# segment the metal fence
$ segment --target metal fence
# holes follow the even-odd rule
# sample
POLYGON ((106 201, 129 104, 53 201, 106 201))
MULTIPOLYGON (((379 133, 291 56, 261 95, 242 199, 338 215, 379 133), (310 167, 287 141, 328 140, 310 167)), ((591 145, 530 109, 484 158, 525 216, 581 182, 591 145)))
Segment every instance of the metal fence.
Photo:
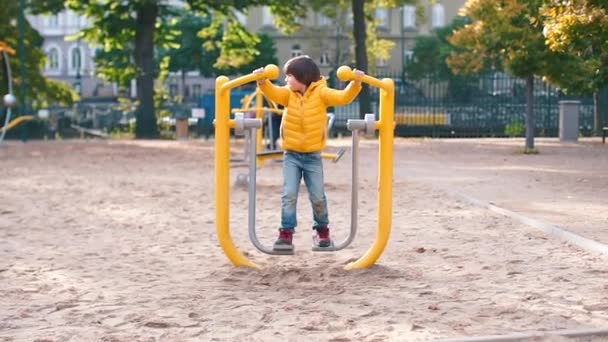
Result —
MULTIPOLYGON (((389 77, 395 80, 395 106, 396 136, 461 137, 495 137, 520 136, 524 135, 526 106, 525 91, 525 80, 512 77, 502 73, 494 73, 478 77, 456 78, 449 80, 440 80, 431 77, 418 80, 411 80, 398 73, 387 73, 377 78, 389 77)), ((534 109, 537 137, 557 137, 559 130, 559 100, 577 100, 581 102, 579 116, 579 130, 581 135, 592 135, 594 105, 592 97, 576 97, 566 96, 557 89, 539 79, 535 79, 534 90, 534 109)), ((350 105, 335 108, 336 120, 335 126, 337 131, 346 132, 346 120, 358 117, 359 105, 356 101, 350 105)), ((378 108, 378 91, 371 88, 372 111, 377 114, 378 108)))
MULTIPOLYGON (((523 136, 525 128, 526 101, 525 96, 525 80, 512 77, 503 73, 494 73, 477 77, 459 78, 444 80, 434 77, 414 80, 397 72, 380 74, 378 78, 392 78, 395 82, 395 106, 396 136, 456 137, 494 137, 523 136)), ((115 102, 103 103, 82 103, 69 108, 55 107, 46 108, 48 120, 40 122, 30 132, 33 138, 59 132, 64 136, 76 135, 75 131, 70 133, 71 124, 109 132, 115 129, 131 125, 135 119, 134 108, 130 110, 115 102)), ((567 97, 557 89, 536 78, 533 92, 536 130, 535 135, 539 137, 556 137, 559 133, 559 100, 580 100, 579 131, 582 136, 594 135, 594 103, 592 97, 567 97)), ((205 119, 198 119, 193 130, 196 135, 207 137, 213 134, 214 104, 214 94, 210 93, 200 97, 199 101, 190 105, 205 109, 205 119)), ((352 104, 333 108, 335 118, 333 134, 349 134, 346 128, 346 121, 359 116, 359 103, 356 99, 352 104)), ((242 96, 250 91, 232 92, 231 107, 240 107, 242 96)), ((378 89, 371 87, 372 112, 378 114, 378 89)), ((174 110, 168 106, 165 110, 171 115, 162 119, 163 124, 167 119, 169 129, 174 110)), ((7 138, 17 138, 20 133, 14 130, 9 132, 7 138)), ((338 84, 337 89, 346 85, 338 84)))

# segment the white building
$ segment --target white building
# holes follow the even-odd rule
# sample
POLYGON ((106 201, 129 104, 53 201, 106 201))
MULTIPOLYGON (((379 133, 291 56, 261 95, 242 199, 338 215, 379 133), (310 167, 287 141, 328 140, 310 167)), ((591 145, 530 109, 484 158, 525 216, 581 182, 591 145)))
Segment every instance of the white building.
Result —
MULTIPOLYGON (((348 12, 343 13, 341 20, 332 20, 319 13, 308 13, 307 18, 301 21, 302 29, 290 35, 285 35, 275 28, 270 10, 266 7, 250 8, 246 13, 239 13, 240 20, 250 31, 267 34, 274 39, 280 65, 293 56, 306 54, 316 59, 324 74, 333 68, 332 64, 345 64, 353 59, 352 43, 348 37, 352 28, 352 15, 348 12)), ((84 41, 72 40, 68 42, 67 38, 90 24, 87 19, 70 11, 65 11, 54 16, 29 16, 30 23, 39 31, 44 38, 43 48, 47 55, 47 63, 44 70, 45 75, 80 88, 82 98, 95 97, 114 97, 118 95, 117 86, 95 77, 94 48, 84 41)), ((411 55, 417 35, 431 34, 433 29, 449 24, 467 0, 441 0, 432 5, 429 1, 424 1, 427 20, 420 22, 416 15, 416 9, 412 6, 390 9, 378 9, 376 15, 379 37, 395 42, 390 58, 368 61, 370 65, 374 64, 377 72, 401 70, 404 59, 411 55)), ((197 72, 190 72, 186 78, 186 94, 194 99, 213 88, 214 80, 201 78, 197 72)), ((166 82, 170 93, 174 95, 182 94, 181 74, 171 74, 166 82)), ((131 96, 135 95, 134 81, 129 92, 131 96)), ((170 4, 177 5, 184 2, 176 0, 170 0, 170 4)))
POLYGON ((90 24, 85 17, 78 15, 71 11, 65 11, 56 15, 46 16, 28 16, 29 23, 40 32, 44 39, 43 49, 47 56, 47 62, 43 71, 44 75, 71 85, 78 91, 79 86, 82 97, 111 97, 117 95, 117 87, 94 76, 95 66, 94 61, 95 49, 86 42, 78 40, 69 40, 68 38, 90 24))

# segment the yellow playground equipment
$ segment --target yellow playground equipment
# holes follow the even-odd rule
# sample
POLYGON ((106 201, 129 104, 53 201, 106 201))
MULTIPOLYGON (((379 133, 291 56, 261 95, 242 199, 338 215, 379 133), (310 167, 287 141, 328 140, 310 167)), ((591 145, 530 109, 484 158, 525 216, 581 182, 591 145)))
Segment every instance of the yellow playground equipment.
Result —
MULTIPOLYGON (((349 120, 346 127, 353 132, 352 161, 351 223, 351 234, 343 241, 334 246, 326 248, 313 247, 313 251, 335 251, 345 248, 354 238, 357 226, 358 133, 361 132, 372 137, 377 129, 379 131, 378 172, 378 224, 375 239, 365 254, 355 261, 345 265, 344 269, 370 268, 379 258, 387 245, 391 230, 392 218, 393 149, 394 141, 394 81, 388 78, 380 80, 365 74, 361 81, 380 88, 379 120, 372 114, 367 114, 364 120, 349 120)), ((230 90, 262 78, 275 79, 280 75, 277 65, 267 65, 262 73, 246 75, 233 80, 221 75, 216 79, 215 106, 216 110, 215 131, 215 173, 216 229, 221 248, 234 266, 246 266, 258 269, 263 268, 249 259, 238 250, 231 237, 229 227, 230 179, 230 129, 241 131, 248 129, 253 137, 256 130, 263 125, 259 118, 246 119, 241 113, 235 114, 234 119, 230 119, 230 90)), ((267 254, 294 254, 274 251, 263 246, 257 239, 255 231, 256 179, 256 144, 251 143, 249 163, 249 207, 248 218, 250 239, 256 248, 267 254)), ((341 66, 337 72, 338 78, 343 81, 354 80, 358 77, 348 66, 341 66)))
MULTIPOLYGON (((259 87, 256 87, 255 91, 250 94, 245 96, 242 101, 242 108, 235 108, 230 111, 235 115, 239 114, 245 115, 245 113, 253 113, 252 117, 258 119, 265 120, 264 116, 268 114, 268 127, 267 131, 272 136, 272 125, 270 121, 272 113, 282 115, 283 110, 278 108, 277 104, 265 97, 259 87), (264 99, 268 103, 268 107, 264 106, 264 99)), ((270 148, 266 148, 264 133, 262 129, 258 129, 255 138, 257 154, 256 153, 257 164, 261 166, 268 159, 275 159, 282 158, 283 152, 279 147, 273 144, 271 136, 266 137, 269 143, 270 148)), ((326 152, 321 153, 322 158, 329 159, 335 163, 339 161, 345 151, 343 148, 334 153, 326 152)), ((328 116, 328 132, 332 128, 334 120, 334 115, 330 113, 328 116)), ((243 162, 249 158, 247 149, 245 148, 243 162)), ((251 139, 246 130, 245 132, 246 140, 251 139)))
POLYGON ((9 58, 9 54, 14 55, 15 51, 8 46, 4 41, 0 41, 0 51, 4 64, 4 69, 7 79, 7 83, 8 93, 3 96, 3 103, 7 110, 6 116, 4 122, 0 128, 0 144, 3 140, 7 131, 23 122, 29 121, 33 119, 33 116, 21 116, 11 121, 12 108, 16 105, 16 99, 13 94, 12 83, 12 76, 9 58))

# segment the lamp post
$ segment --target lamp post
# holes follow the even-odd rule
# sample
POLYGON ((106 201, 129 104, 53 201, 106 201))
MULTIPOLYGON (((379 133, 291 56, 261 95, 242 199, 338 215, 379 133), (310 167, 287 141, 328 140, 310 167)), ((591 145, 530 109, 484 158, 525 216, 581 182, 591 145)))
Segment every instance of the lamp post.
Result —
POLYGON ((80 40, 80 17, 76 17, 77 23, 76 28, 77 26, 78 37, 76 45, 76 52, 77 50, 76 56, 78 56, 76 61, 72 61, 75 65, 76 69, 74 88, 77 93, 79 97, 79 102, 82 95, 82 78, 81 74, 82 60, 83 56, 82 55, 80 40))
MULTIPOLYGON (((26 105, 25 101, 26 97, 26 67, 25 44, 25 0, 19 0, 18 28, 19 36, 19 52, 20 74, 20 81, 21 81, 19 98, 20 96, 20 106, 19 115, 25 115, 26 109, 26 105)), ((21 134, 21 140, 25 142, 27 139, 27 125, 22 125, 20 132, 21 134)))
POLYGON ((401 5, 401 21, 400 25, 401 51, 401 74, 402 78, 405 78, 405 39, 404 34, 405 14, 405 7, 401 5))
POLYGON ((81 88, 82 90, 82 86, 81 77, 82 79, 80 72, 79 68, 76 70, 75 81, 73 85, 75 90, 79 96, 79 98, 81 97, 82 93, 81 88))

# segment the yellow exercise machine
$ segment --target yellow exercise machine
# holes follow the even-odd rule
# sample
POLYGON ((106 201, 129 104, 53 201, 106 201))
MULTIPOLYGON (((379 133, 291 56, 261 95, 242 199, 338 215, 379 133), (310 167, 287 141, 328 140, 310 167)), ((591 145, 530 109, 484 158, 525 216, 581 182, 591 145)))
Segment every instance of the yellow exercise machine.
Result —
MULTIPOLYGON (((266 98, 257 86, 256 90, 249 95, 245 96, 242 101, 242 108, 236 108, 231 110, 232 114, 243 113, 255 113, 254 118, 263 120, 266 113, 273 113, 282 115, 283 110, 279 109, 276 103, 266 98), (264 107, 264 99, 265 99, 270 107, 264 107), (255 106, 252 105, 255 98, 255 106)), ((256 155, 257 165, 263 165, 266 159, 277 159, 283 157, 283 151, 270 142, 270 149, 267 149, 265 144, 262 130, 260 128, 256 135, 256 149, 258 152, 256 155)), ((321 155, 322 158, 331 160, 335 163, 339 161, 346 150, 341 149, 336 153, 323 152, 321 155)), ((333 126, 334 118, 334 114, 328 114, 328 131, 333 126)), ((269 116, 268 125, 272 136, 272 127, 269 116)), ((243 161, 247 160, 248 154, 245 149, 245 157, 243 161)), ((273 138, 268 137, 270 141, 273 138)))
POLYGON ((5 126, 0 127, 0 130, 4 131, 6 130, 7 131, 15 127, 24 122, 31 121, 35 119, 35 117, 30 115, 23 115, 25 116, 20 116, 12 120, 5 126))
POLYGON ((31 116, 22 116, 12 121, 11 120, 12 109, 16 104, 17 102, 12 90, 12 76, 9 58, 9 54, 14 55, 15 51, 11 48, 4 42, 0 40, 0 52, 3 58, 5 66, 5 71, 7 78, 8 90, 8 94, 3 96, 3 101, 4 105, 7 109, 7 111, 4 124, 0 128, 0 144, 4 139, 5 135, 8 130, 16 126, 21 123, 27 121, 29 121, 34 118, 31 116))
MULTIPOLYGON (((266 113, 282 114, 282 110, 279 109, 275 103, 268 99, 266 99, 270 107, 263 106, 265 97, 259 88, 256 87, 256 90, 250 94, 245 96, 242 101, 242 108, 238 108, 232 109, 232 113, 236 114, 241 113, 254 113, 253 119, 255 118, 263 120, 266 113), (253 106, 252 103, 255 98, 255 103, 253 106)), ((277 151, 275 147, 271 146, 269 150, 265 148, 264 138, 262 130, 258 130, 255 139, 256 150, 260 152, 256 153, 257 164, 262 165, 266 159, 280 158, 282 155, 282 151, 277 151)), ((247 150, 245 148, 245 155, 243 161, 247 160, 248 156, 247 150)), ((245 140, 252 139, 249 135, 245 140)), ((269 128, 271 125, 269 122, 269 128)))
MULTIPOLYGON (((229 203, 230 129, 255 129, 261 127, 261 119, 244 119, 242 115, 235 115, 235 119, 230 119, 230 90, 261 78, 276 79, 280 73, 277 65, 267 65, 262 73, 246 75, 230 81, 227 76, 220 76, 216 79, 215 106, 216 110, 215 131, 215 171, 216 229, 221 248, 234 266, 246 266, 258 269, 263 268, 250 260, 237 249, 231 237, 229 227, 229 203)), ((363 131, 369 135, 373 135, 375 130, 379 130, 378 175, 378 225, 375 239, 368 251, 359 259, 346 265, 345 269, 367 268, 373 265, 381 255, 388 243, 392 221, 392 187, 393 173, 394 117, 394 80, 387 78, 381 80, 365 75, 361 81, 380 88, 379 120, 372 114, 367 114, 364 120, 349 120, 347 127, 353 131, 353 143, 358 131, 363 131)), ((348 66, 341 66, 337 72, 338 78, 343 81, 354 80, 358 77, 348 66)), ((250 238, 254 237, 251 223, 252 193, 250 190, 250 238)), ((356 211, 351 209, 351 225, 356 224, 356 211)), ((346 246, 354 236, 354 225, 348 239, 341 245, 346 246)), ((251 239, 259 250, 266 251, 258 246, 257 240, 251 239)), ((253 211, 255 214, 255 194, 253 194, 253 211)), ((250 183, 250 187, 255 186, 255 176, 250 183)), ((353 166, 353 179, 357 179, 355 170, 353 166)), ((352 199, 356 199, 355 191, 352 199)), ((254 163, 256 158, 250 158, 254 163)), ((355 200, 352 207, 356 206, 355 200)))

